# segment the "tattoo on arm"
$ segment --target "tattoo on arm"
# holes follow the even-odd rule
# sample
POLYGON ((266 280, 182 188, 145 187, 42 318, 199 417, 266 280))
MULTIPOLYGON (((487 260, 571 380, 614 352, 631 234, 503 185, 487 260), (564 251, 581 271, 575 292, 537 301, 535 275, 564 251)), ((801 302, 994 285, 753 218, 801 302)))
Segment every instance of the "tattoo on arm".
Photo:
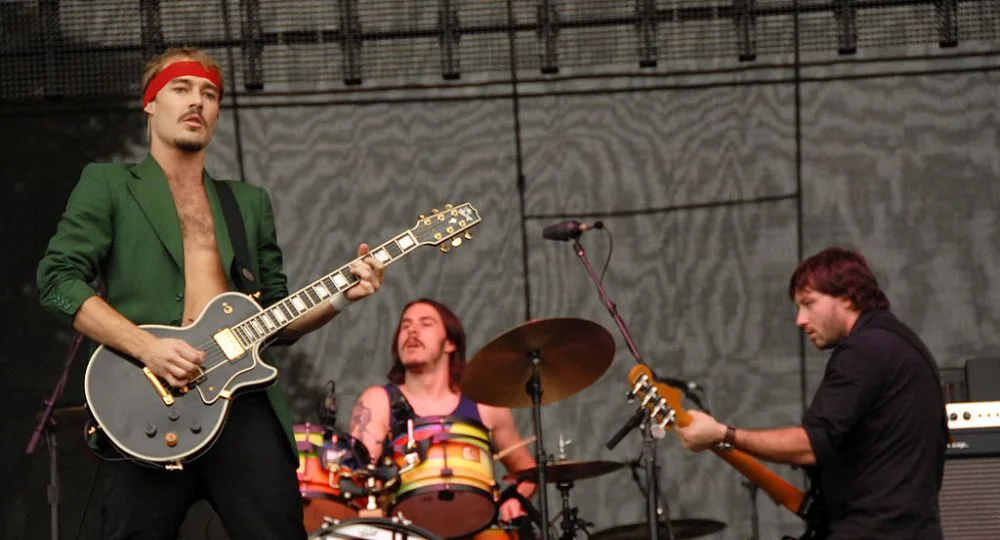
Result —
POLYGON ((354 407, 351 414, 351 432, 366 433, 368 424, 370 423, 372 414, 370 409, 363 402, 359 400, 354 407))

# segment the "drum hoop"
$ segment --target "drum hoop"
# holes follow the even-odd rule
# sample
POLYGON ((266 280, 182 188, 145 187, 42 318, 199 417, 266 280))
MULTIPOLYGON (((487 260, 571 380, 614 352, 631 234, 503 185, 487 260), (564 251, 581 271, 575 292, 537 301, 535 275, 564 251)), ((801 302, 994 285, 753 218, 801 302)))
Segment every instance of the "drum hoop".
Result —
POLYGON ((441 486, 448 484, 447 490, 454 491, 462 491, 473 492, 477 494, 482 494, 484 498, 494 503, 494 507, 496 501, 495 495, 492 491, 487 491, 481 488, 465 484, 453 484, 446 482, 440 482, 440 483, 419 487, 396 496, 391 506, 394 506, 412 497, 430 493, 434 493, 446 490, 441 488, 441 486))
MULTIPOLYGON (((414 437, 418 443, 429 440, 431 444, 463 439, 485 443, 485 450, 491 454, 495 451, 490 435, 490 430, 480 422, 455 415, 449 416, 435 416, 416 418, 413 425, 414 437), (451 426, 456 424, 470 426, 482 432, 482 436, 463 433, 456 433, 452 434, 449 430, 422 438, 416 436, 419 428, 428 426, 441 425, 451 426)), ((404 441, 409 434, 405 432, 391 434, 391 447, 398 447, 409 443, 404 441)))
POLYGON ((338 523, 331 525, 324 525, 321 529, 310 534, 310 539, 314 535, 325 530, 336 532, 336 528, 353 524, 370 525, 376 525, 381 526, 394 533, 403 533, 418 534, 425 537, 428 540, 443 540, 441 536, 436 535, 428 530, 414 524, 404 525, 393 521, 389 518, 359 517, 339 521, 338 523))
POLYGON ((342 496, 331 493, 320 491, 299 489, 299 492, 303 497, 313 499, 321 499, 336 502, 341 502, 349 506, 348 501, 351 500, 342 496))
POLYGON ((415 431, 419 427, 438 424, 463 424, 470 425, 488 434, 489 430, 482 422, 460 415, 439 415, 437 416, 430 416, 418 417, 413 419, 415 431))

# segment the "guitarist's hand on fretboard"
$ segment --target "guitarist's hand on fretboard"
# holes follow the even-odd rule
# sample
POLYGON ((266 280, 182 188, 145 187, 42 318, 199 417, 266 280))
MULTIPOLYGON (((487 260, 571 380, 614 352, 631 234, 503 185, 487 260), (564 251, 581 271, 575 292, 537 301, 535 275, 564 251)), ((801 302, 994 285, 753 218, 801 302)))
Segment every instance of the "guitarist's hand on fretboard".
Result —
POLYGON ((689 450, 697 452, 713 448, 725 438, 727 426, 719 422, 709 415, 703 412, 695 410, 690 410, 686 412, 690 417, 690 423, 684 426, 677 424, 675 429, 683 445, 689 450))
POLYGON ((345 297, 352 302, 364 298, 373 294, 377 291, 384 280, 384 265, 374 257, 369 255, 370 247, 363 243, 358 246, 357 255, 358 259, 350 264, 350 271, 359 278, 359 282, 344 292, 345 297))

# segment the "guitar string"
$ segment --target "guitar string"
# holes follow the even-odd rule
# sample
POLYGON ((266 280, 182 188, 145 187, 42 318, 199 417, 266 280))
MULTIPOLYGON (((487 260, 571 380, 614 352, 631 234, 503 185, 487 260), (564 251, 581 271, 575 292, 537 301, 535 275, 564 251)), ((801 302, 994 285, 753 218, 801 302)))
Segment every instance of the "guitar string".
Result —
MULTIPOLYGON (((221 360, 221 361, 202 371, 199 378, 203 377, 229 362, 228 357, 220 347, 213 347, 215 344, 215 340, 210 340, 196 347, 197 349, 207 353, 212 348, 212 353, 206 355, 203 361, 221 360)), ((299 296, 306 293, 313 287, 316 282, 322 285, 322 280, 328 278, 332 280, 331 275, 342 272, 345 269, 349 269, 350 265, 361 260, 364 256, 354 258, 352 261, 333 272, 315 281, 311 284, 301 289, 291 296, 299 296)), ((426 229, 432 228, 433 224, 427 225, 419 224, 410 230, 416 235, 426 229)), ((270 307, 245 320, 233 328, 241 326, 252 320, 254 317, 258 317, 266 312, 277 308, 270 307)), ((247 346, 252 346, 260 342, 274 334, 273 332, 262 336, 255 341, 251 341, 247 346)), ((448 237, 452 237, 473 226, 475 224, 468 224, 452 234, 448 237)), ((309 311, 315 308, 320 303, 314 303, 314 305, 295 315, 296 318, 309 311)), ((376 250, 383 249, 392 242, 396 242, 395 237, 379 246, 376 250)), ((390 258, 387 262, 391 263, 399 256, 390 258)), ((449 209, 448 212, 466 206, 464 204, 454 209, 449 209)), ((277 304, 286 303, 287 297, 277 304)), ((257 330, 251 324, 251 328, 256 334, 257 330)), ((286 311, 292 312, 286 306, 286 311)), ((342 292, 338 287, 338 293, 342 292)), ((276 318, 272 314, 271 318, 276 318)), ((295 308, 297 312, 299 308, 295 308)), ((309 294, 306 294, 307 299, 309 294)))

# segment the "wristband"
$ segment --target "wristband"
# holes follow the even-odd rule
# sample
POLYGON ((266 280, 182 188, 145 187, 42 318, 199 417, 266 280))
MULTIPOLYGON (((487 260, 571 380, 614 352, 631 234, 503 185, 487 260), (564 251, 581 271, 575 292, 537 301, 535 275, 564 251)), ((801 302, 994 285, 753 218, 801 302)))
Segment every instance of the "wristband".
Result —
POLYGON ((334 310, 338 312, 342 312, 347 309, 347 307, 351 305, 352 301, 346 298, 345 294, 342 292, 338 292, 333 295, 329 301, 334 310))

